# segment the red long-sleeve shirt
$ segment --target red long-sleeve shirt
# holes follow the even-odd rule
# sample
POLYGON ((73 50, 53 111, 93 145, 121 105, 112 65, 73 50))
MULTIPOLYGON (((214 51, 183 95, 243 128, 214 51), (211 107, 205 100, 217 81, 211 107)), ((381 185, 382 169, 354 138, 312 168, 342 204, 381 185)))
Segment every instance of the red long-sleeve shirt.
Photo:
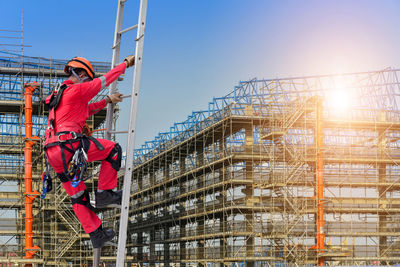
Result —
MULTIPOLYGON (((64 91, 58 107, 55 111, 54 126, 54 133, 58 132, 67 131, 81 133, 84 125, 88 117, 98 112, 106 106, 106 101, 104 100, 89 104, 89 101, 100 92, 100 90, 104 88, 116 80, 119 76, 125 72, 126 64, 122 63, 114 68, 104 75, 89 82, 75 84, 70 79, 63 82, 68 86, 64 91)), ((45 145, 49 142, 50 128, 50 116, 46 132, 46 140, 45 145)), ((45 102, 49 103, 50 99, 50 95, 45 102)))

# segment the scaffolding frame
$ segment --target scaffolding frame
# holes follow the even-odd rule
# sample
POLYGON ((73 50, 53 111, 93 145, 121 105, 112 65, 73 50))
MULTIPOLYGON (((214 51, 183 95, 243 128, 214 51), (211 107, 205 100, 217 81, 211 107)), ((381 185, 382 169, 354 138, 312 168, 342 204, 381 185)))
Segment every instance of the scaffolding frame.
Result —
POLYGON ((386 69, 381 71, 262 80, 241 81, 227 96, 213 99, 206 110, 193 112, 186 121, 174 124, 167 132, 162 132, 135 151, 128 244, 128 254, 133 257, 132 264, 195 265, 280 265, 290 266, 307 264, 322 265, 396 264, 400 262, 399 247, 398 219, 400 191, 399 171, 400 155, 398 151, 400 123, 398 106, 399 94, 398 69, 386 69), (343 88, 353 96, 351 109, 342 114, 329 103, 333 93, 343 88))
MULTIPOLYGON (((67 60, 60 60, 26 56, 19 53, 4 51, 0 51, 0 161, 2 165, 0 175, 0 184, 2 185, 0 207, 0 234, 5 241, 1 246, 0 263, 8 263, 19 266, 31 263, 35 266, 78 266, 89 265, 92 260, 91 242, 88 235, 84 233, 79 222, 73 212, 69 198, 58 179, 53 179, 53 191, 42 200, 38 198, 33 202, 33 241, 41 248, 37 253, 34 259, 24 259, 24 208, 23 202, 24 196, 24 182, 23 135, 25 119, 23 101, 24 85, 36 81, 40 84, 40 89, 33 93, 32 117, 32 124, 33 134, 42 138, 40 142, 33 146, 32 174, 33 190, 41 191, 41 174, 44 168, 42 144, 47 123, 47 109, 41 101, 49 94, 55 84, 64 80, 66 76, 63 70, 67 60)), ((106 113, 105 109, 96 115, 89 118, 88 123, 92 128, 103 128, 106 113)), ((92 62, 97 76, 102 75, 110 69, 110 64, 105 62, 92 62)), ((94 178, 86 183, 88 189, 97 188, 97 176, 99 169, 96 163, 91 165, 94 178)), ((106 96, 106 90, 103 90, 93 101, 106 96)), ((104 137, 104 133, 97 132, 95 137, 104 137)), ((111 224, 107 220, 105 224, 111 224)))

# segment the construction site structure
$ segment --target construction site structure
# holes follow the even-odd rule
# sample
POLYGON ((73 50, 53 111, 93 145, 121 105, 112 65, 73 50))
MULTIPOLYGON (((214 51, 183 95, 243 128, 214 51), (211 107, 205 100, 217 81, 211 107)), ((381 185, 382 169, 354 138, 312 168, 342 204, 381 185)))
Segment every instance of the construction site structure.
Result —
POLYGON ((346 265, 388 265, 400 263, 400 162, 399 69, 386 69, 382 71, 292 78, 252 80, 240 82, 227 96, 212 99, 206 110, 192 112, 185 122, 175 123, 167 132, 162 132, 135 151, 127 246, 132 265, 169 266, 261 266, 346 265))
MULTIPOLYGON (((39 57, 29 57, 17 52, 0 51, 0 179, 0 266, 24 266, 29 263, 35 266, 89 266, 92 260, 92 252, 91 243, 88 235, 84 233, 79 222, 73 212, 71 203, 61 184, 53 173, 53 191, 47 194, 46 199, 41 199, 38 194, 42 191, 42 185, 41 176, 44 169, 43 146, 45 128, 47 124, 47 110, 42 101, 57 83, 62 81, 67 77, 63 70, 67 60, 48 59, 39 57), (31 99, 31 106, 24 104, 24 99, 31 99), (26 151, 25 156, 28 160, 24 160, 24 146, 26 151), (29 168, 31 174, 29 178, 29 168)), ((103 110, 88 119, 88 124, 93 128, 103 128, 107 111, 103 110)), ((103 62, 92 62, 96 75, 100 76, 110 69, 110 64, 103 62)), ((97 187, 98 163, 90 164, 94 178, 86 182, 89 190, 97 187)), ((94 101, 101 99, 106 96, 106 91, 102 91, 94 101)), ((113 226, 114 222, 106 221, 104 226, 113 226)), ((96 136, 103 136, 105 132, 97 132, 96 136)))
MULTIPOLYGON (((399 69, 386 69, 381 71, 275 79, 241 81, 227 96, 213 99, 206 110, 192 112, 186 121, 177 123, 134 151, 127 240, 127 260, 129 266, 229 266, 357 265, 392 265, 400 263, 400 166, 399 69)), ((32 243, 25 250, 25 235, 31 236, 30 229, 25 228, 25 198, 41 188, 40 176, 43 169, 43 151, 40 142, 32 146, 32 188, 26 188, 24 181, 24 141, 25 131, 24 94, 25 84, 40 83, 39 88, 32 93, 32 119, 27 125, 33 130, 26 135, 42 137, 47 121, 46 110, 41 101, 54 85, 66 77, 62 70, 66 61, 24 56, 23 53, 0 51, 0 206, 0 264, 11 264, 15 266, 31 263, 36 266, 89 266, 92 260, 91 242, 73 213, 69 199, 56 178, 53 191, 43 200, 36 198, 32 204, 32 243), (33 259, 24 259, 31 247, 36 248, 33 259)), ((103 213, 104 227, 118 228, 119 211, 110 210, 103 213)), ((116 248, 108 247, 102 250, 104 264, 115 264, 116 248)), ((90 119, 93 128, 103 127, 105 111, 90 119)), ((94 62, 95 73, 102 74, 110 68, 110 64, 94 62)), ((98 167, 92 164, 94 178, 87 183, 89 191, 96 187, 98 167)))

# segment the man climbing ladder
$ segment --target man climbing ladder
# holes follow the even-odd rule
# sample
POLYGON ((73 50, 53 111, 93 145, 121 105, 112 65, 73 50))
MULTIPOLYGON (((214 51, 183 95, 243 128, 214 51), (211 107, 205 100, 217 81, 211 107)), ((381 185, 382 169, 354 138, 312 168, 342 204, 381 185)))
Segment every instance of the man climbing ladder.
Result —
POLYGON ((71 198, 73 209, 83 228, 90 236, 94 248, 101 248, 105 242, 110 241, 115 235, 113 229, 102 229, 102 222, 98 217, 90 203, 89 195, 81 175, 86 170, 81 166, 88 162, 101 160, 101 166, 99 175, 98 190, 95 195, 96 208, 104 208, 114 204, 121 204, 122 191, 113 191, 117 185, 117 172, 120 168, 122 152, 119 145, 109 140, 93 138, 84 134, 83 129, 86 120, 89 116, 98 112, 109 103, 116 103, 122 101, 121 93, 115 93, 98 102, 89 104, 89 101, 103 89, 114 81, 130 67, 135 64, 135 56, 127 56, 124 61, 103 76, 96 78, 92 65, 89 61, 81 57, 75 57, 66 64, 64 71, 69 75, 68 79, 45 100, 50 109, 46 131, 46 139, 44 146, 48 162, 54 169, 68 194, 71 198))

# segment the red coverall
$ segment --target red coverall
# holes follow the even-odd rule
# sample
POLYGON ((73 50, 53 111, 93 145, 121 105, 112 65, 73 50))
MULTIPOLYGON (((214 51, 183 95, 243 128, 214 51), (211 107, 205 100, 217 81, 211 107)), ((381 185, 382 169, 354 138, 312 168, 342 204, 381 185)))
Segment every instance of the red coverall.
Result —
MULTIPOLYGON (((122 63, 101 77, 88 82, 76 84, 69 80, 64 82, 68 87, 64 91, 59 104, 55 112, 54 132, 72 131, 71 132, 81 133, 86 120, 89 116, 95 114, 106 106, 106 101, 102 100, 98 102, 89 104, 89 101, 98 94, 101 89, 104 88, 114 81, 125 72, 126 64, 122 63)), ((104 146, 104 150, 99 150, 92 140, 87 154, 89 162, 101 160, 101 165, 98 183, 98 189, 103 190, 114 189, 117 185, 117 171, 112 167, 111 163, 105 160, 115 146, 114 142, 104 139, 96 139, 104 146)), ((102 222, 95 213, 85 206, 77 203, 73 205, 73 210, 81 223, 86 233, 92 232, 98 228, 102 222)), ((64 167, 61 155, 61 150, 60 146, 50 146, 46 151, 49 164, 53 167, 56 173, 64 173, 64 167)), ((62 183, 68 195, 72 198, 81 196, 87 188, 82 180, 76 188, 71 186, 71 181, 62 183)), ((54 142, 54 137, 49 139, 49 133, 50 121, 47 128, 45 146, 49 143, 54 142)), ((69 162, 73 154, 66 150, 64 150, 66 162, 69 162)), ((73 145, 75 149, 80 142, 75 142, 73 145)), ((45 101, 49 102, 50 96, 45 101)), ((116 154, 113 160, 118 156, 116 154)))

